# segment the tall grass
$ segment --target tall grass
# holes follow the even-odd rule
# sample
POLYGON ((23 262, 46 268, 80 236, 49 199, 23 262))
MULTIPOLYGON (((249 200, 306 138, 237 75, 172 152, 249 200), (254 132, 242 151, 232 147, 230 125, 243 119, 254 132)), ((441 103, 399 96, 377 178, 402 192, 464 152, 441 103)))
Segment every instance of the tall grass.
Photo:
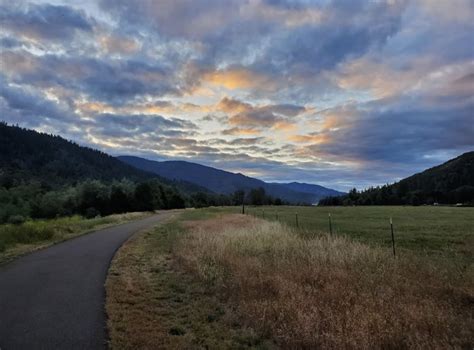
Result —
POLYGON ((368 246, 339 236, 331 237, 324 234, 317 234, 310 238, 299 235, 292 229, 282 224, 233 215, 214 220, 192 223, 190 232, 174 251, 181 263, 215 288, 238 309, 244 323, 260 331, 262 335, 274 338, 283 348, 435 348, 439 349, 473 347, 473 317, 474 287, 472 266, 436 266, 419 257, 405 255, 402 259, 394 259, 388 250, 368 246))
POLYGON ((1 227, 0 232, 0 252, 2 252, 9 246, 17 244, 28 244, 36 242, 50 239, 54 236, 54 232, 52 228, 42 225, 36 225, 29 223, 25 224, 17 225, 5 225, 1 227))
POLYGON ((55 219, 43 220, 33 220, 27 221, 21 224, 6 224, 0 225, 0 263, 9 260, 17 255, 33 250, 37 247, 47 245, 73 237, 96 228, 116 223, 124 222, 145 215, 142 213, 129 213, 125 214, 119 214, 89 219, 78 216, 64 217, 55 219), (23 247, 18 252, 14 251, 17 247, 23 247))

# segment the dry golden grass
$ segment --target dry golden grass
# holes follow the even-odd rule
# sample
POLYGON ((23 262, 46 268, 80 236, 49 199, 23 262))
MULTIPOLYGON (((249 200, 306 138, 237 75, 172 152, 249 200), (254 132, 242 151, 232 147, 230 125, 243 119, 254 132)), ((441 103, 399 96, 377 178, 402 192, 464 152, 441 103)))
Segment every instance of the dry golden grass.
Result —
POLYGON ((155 229, 135 235, 120 248, 112 262, 106 284, 106 310, 108 317, 109 349, 224 349, 271 348, 249 328, 240 326, 233 310, 227 308, 211 290, 194 275, 181 269, 176 263, 172 253, 173 247, 182 235, 182 227, 176 222, 161 225, 155 229))
POLYGON ((341 349, 346 348, 423 349, 472 348, 474 344, 473 310, 474 298, 473 266, 446 265, 436 266, 421 257, 406 255, 395 260, 388 250, 370 247, 341 237, 330 237, 324 234, 303 238, 287 226, 239 215, 229 215, 217 219, 188 222, 187 226, 190 233, 175 247, 174 253, 180 263, 218 291, 230 305, 234 305, 248 326, 255 328, 263 337, 274 338, 280 347, 308 349, 319 348, 341 349))

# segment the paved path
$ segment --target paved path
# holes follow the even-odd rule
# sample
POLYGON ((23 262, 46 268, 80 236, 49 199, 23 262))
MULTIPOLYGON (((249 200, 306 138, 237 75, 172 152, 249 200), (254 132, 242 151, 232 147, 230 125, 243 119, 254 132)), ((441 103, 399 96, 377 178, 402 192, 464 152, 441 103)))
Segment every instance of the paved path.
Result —
POLYGON ((110 262, 116 251, 128 237, 137 231, 153 226, 165 217, 168 213, 162 213, 147 218, 90 233, 33 253, 18 259, 0 268, 0 350, 33 349, 102 349, 106 347, 106 319, 104 307, 105 295, 104 284, 110 262))

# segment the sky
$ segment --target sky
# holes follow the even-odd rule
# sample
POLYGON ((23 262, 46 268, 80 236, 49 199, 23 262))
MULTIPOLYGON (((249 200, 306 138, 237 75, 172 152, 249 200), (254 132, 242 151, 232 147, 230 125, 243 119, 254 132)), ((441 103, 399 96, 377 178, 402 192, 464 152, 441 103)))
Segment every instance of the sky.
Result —
POLYGON ((474 0, 334 0, 132 0, 23 1, 0 0, 0 119, 12 124, 62 136, 83 145, 97 148, 113 155, 135 155, 156 160, 187 160, 275 182, 299 181, 319 184, 342 190, 390 183, 474 149, 474 0))

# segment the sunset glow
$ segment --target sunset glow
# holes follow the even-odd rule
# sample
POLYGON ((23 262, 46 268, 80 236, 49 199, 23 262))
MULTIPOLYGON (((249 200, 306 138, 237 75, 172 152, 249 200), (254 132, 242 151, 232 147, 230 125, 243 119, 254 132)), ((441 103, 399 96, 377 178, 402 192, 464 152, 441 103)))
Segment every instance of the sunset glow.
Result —
POLYGON ((440 1, 404 0, 350 1, 192 0, 87 0, 77 1, 45 0, 17 1, 0 0, 0 119, 12 124, 60 135, 81 144, 100 149, 113 155, 135 155, 156 160, 181 159, 256 176, 267 181, 303 181, 345 190, 355 186, 361 188, 396 180, 444 161, 474 148, 474 2, 470 0, 440 1))

